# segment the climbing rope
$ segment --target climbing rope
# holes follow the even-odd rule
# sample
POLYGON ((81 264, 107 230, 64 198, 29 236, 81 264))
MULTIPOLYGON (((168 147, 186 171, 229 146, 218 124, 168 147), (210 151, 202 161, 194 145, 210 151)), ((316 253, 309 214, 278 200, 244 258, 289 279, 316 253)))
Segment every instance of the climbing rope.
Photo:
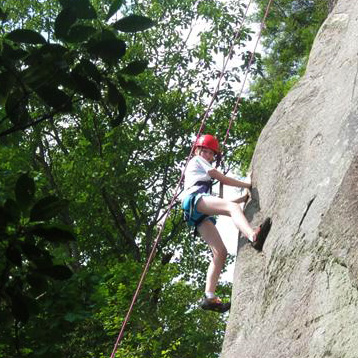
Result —
MULTIPOLYGON (((236 32, 233 39, 232 44, 230 47, 229 52, 224 62, 223 68, 222 69, 215 89, 205 113, 204 114, 202 123, 205 122, 208 116, 213 104, 214 100, 215 100, 219 90, 223 76, 224 76, 227 65, 230 59, 233 52, 236 40, 241 36, 242 29, 248 13, 252 0, 250 0, 246 8, 246 10, 243 16, 240 26, 236 32)), ((198 139, 203 129, 204 125, 202 125, 199 130, 197 137, 197 139, 198 139)))
POLYGON ((223 143, 223 148, 225 147, 233 122, 234 121, 236 117, 238 112, 238 108, 241 100, 243 91, 245 86, 249 71, 250 71, 251 67, 257 47, 262 35, 262 32, 265 26, 266 19, 269 13, 270 8, 272 4, 273 0, 269 0, 268 4, 261 22, 260 28, 254 48, 254 49, 251 53, 251 54, 245 75, 242 85, 241 89, 238 96, 230 119, 229 124, 223 143))
MULTIPOLYGON (((254 56, 264 28, 267 16, 268 16, 270 8, 272 4, 273 0, 269 0, 269 2, 267 6, 263 17, 261 23, 260 28, 254 48, 254 49, 251 53, 250 58, 248 64, 239 94, 235 103, 226 133, 222 146, 222 148, 225 148, 228 137, 233 123, 236 118, 238 112, 238 108, 241 100, 242 99, 242 95, 251 66, 253 62, 254 56)), ((223 195, 223 185, 224 184, 220 183, 220 193, 219 195, 222 199, 223 195)), ((218 167, 222 162, 222 157, 220 156, 218 162, 217 160, 216 167, 218 167)))
MULTIPOLYGON (((161 240, 163 231, 167 220, 178 196, 178 193, 186 170, 190 159, 194 152, 196 142, 202 133, 211 108, 220 88, 221 81, 224 75, 225 70, 234 48, 235 42, 241 34, 242 28, 247 16, 250 5, 253 0, 250 0, 240 26, 236 32, 230 48, 229 53, 224 64, 218 80, 218 82, 206 111, 203 116, 196 138, 196 141, 194 141, 177 185, 171 200, 164 215, 159 231, 153 244, 152 248, 140 278, 129 308, 123 322, 112 352, 111 358, 114 358, 119 344, 123 338, 124 332, 145 278, 156 252, 156 249, 161 240)), ((230 120, 228 130, 226 134, 223 147, 226 143, 231 126, 237 114, 238 107, 243 90, 244 84, 246 81, 253 59, 264 25, 270 7, 273 0, 270 0, 261 24, 259 36, 249 62, 242 88, 241 90, 230 120)))

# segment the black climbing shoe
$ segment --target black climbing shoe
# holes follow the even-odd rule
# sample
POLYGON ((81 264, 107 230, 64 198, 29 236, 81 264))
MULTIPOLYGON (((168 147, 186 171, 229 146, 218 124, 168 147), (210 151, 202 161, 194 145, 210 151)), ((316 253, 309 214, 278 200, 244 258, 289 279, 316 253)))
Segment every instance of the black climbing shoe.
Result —
POLYGON ((264 222, 255 230, 255 241, 251 243, 252 247, 258 251, 261 251, 263 247, 264 243, 269 232, 270 231, 272 222, 270 218, 266 218, 264 222))
POLYGON ((224 303, 217 297, 213 298, 209 298, 211 299, 205 297, 201 302, 200 305, 202 309, 207 310, 215 311, 216 312, 223 313, 229 310, 231 306, 231 303, 224 303))

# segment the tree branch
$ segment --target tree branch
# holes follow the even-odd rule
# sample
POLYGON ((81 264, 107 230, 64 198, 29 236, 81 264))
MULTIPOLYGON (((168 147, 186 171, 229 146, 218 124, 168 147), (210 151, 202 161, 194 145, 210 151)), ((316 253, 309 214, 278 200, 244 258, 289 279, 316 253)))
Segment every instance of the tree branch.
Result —
POLYGON ((133 254, 134 258, 138 261, 140 261, 140 252, 139 248, 135 242, 135 239, 132 234, 128 227, 125 217, 119 209, 119 207, 107 192, 105 188, 101 189, 103 199, 107 206, 107 207, 111 214, 114 221, 115 225, 125 240, 125 242, 128 246, 133 254))
MULTIPOLYGON (((57 114, 60 113, 60 110, 56 110, 51 112, 43 115, 37 119, 32 121, 33 122, 23 124, 21 125, 15 125, 9 129, 4 131, 0 133, 0 138, 18 131, 27 129, 36 125, 44 121, 53 117, 57 114)), ((81 98, 78 99, 72 102, 73 103, 79 102, 83 99, 81 98)))

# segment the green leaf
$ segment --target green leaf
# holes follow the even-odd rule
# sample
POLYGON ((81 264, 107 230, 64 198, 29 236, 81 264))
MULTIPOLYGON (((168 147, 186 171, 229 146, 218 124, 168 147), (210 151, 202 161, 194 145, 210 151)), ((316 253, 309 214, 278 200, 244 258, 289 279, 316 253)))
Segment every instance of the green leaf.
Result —
POLYGON ((40 55, 47 60, 47 62, 51 61, 55 61, 58 66, 63 67, 64 62, 65 64, 64 58, 69 51, 68 48, 65 47, 59 44, 52 43, 50 44, 46 43, 45 45, 41 46, 41 48, 37 51, 42 54, 40 55), (57 63, 60 61, 64 61, 59 64, 57 63))
POLYGON ((72 25, 76 22, 77 18, 77 17, 74 11, 70 8, 64 8, 59 14, 56 19, 55 22, 55 34, 56 38, 61 39, 66 39, 68 32, 72 25))
POLYGON ((123 0, 113 0, 109 9, 106 19, 107 21, 119 10, 123 3, 123 0))
POLYGON ((22 73, 22 78, 25 84, 35 91, 36 91, 42 86, 46 85, 50 77, 53 73, 53 71, 51 71, 51 68, 45 65, 41 66, 34 65, 25 69, 22 73))
POLYGON ((61 243, 75 240, 75 236, 72 232, 70 227, 64 225, 56 224, 46 225, 48 224, 39 224, 32 228, 29 232, 34 235, 38 236, 48 241, 61 243))
POLYGON ((98 17, 94 8, 91 4, 89 0, 72 0, 71 2, 70 0, 70 5, 75 12, 78 18, 83 19, 95 19, 98 17))
POLYGON ((31 273, 26 276, 26 280, 32 288, 33 288, 38 291, 44 291, 47 289, 48 285, 47 280, 41 275, 37 273, 31 273))
POLYGON ((22 266, 22 258, 20 250, 12 245, 10 246, 8 246, 5 253, 6 258, 11 262, 17 266, 20 267, 22 266))
POLYGON ((4 22, 7 20, 7 13, 5 13, 0 7, 0 19, 3 23, 4 22))
POLYGON ((13 323, 13 319, 14 319, 11 313, 7 310, 0 310, 0 322, 2 322, 2 326, 5 327, 7 326, 8 327, 12 325, 13 323))
POLYGON ((60 0, 60 3, 63 8, 71 8, 75 13, 78 18, 83 19, 93 19, 97 18, 97 15, 95 10, 91 4, 89 0, 60 0))
POLYGON ((67 266, 63 265, 56 265, 46 268, 40 269, 39 272, 52 278, 58 280, 65 280, 70 278, 74 274, 73 273, 67 266))
POLYGON ((123 32, 137 32, 146 30, 150 28, 156 24, 150 19, 150 18, 138 15, 130 15, 128 16, 123 18, 114 23, 113 26, 116 29, 123 32))
POLYGON ((97 41, 94 40, 88 43, 87 49, 89 53, 93 56, 99 57, 106 61, 114 62, 118 60, 124 56, 126 51, 126 45, 124 41, 117 39, 107 39, 103 40, 97 41))
POLYGON ((117 35, 115 31, 108 29, 103 29, 99 34, 98 32, 98 36, 95 37, 95 39, 100 41, 101 40, 117 40, 117 35))
MULTIPOLYGON (((39 257, 44 257, 48 256, 48 253, 44 250, 35 245, 37 244, 24 241, 19 243, 20 246, 22 251, 29 260, 31 261, 41 258, 39 257)), ((50 261, 49 261, 50 263, 52 262, 50 261)))
POLYGON ((70 43, 80 43, 85 41, 98 30, 93 27, 85 25, 75 25, 70 28, 70 29, 66 37, 66 41, 70 43))
POLYGON ((6 63, 11 63, 15 61, 21 60, 26 57, 29 53, 23 49, 17 47, 18 45, 17 44, 13 44, 15 48, 9 44, 3 41, 2 45, 1 60, 5 62, 6 63))
POLYGON ((117 106, 124 103, 125 105, 125 101, 124 97, 117 88, 112 82, 108 82, 107 87, 108 85, 108 101, 111 105, 116 106, 117 106))
POLYGON ((103 81, 102 75, 98 69, 96 65, 95 65, 90 61, 86 59, 82 59, 78 65, 76 67, 76 72, 89 77, 95 81, 99 84, 103 81))
POLYGON ((21 215, 19 206, 18 205, 13 199, 7 199, 4 205, 4 210, 6 211, 6 215, 9 219, 10 222, 14 223, 18 223, 19 220, 21 215))
MULTIPOLYGON (((4 207, 0 206, 0 231, 5 232, 6 228, 8 224, 11 220, 11 218, 8 212, 4 207)), ((1 235, 0 238, 2 239, 1 235)))
POLYGON ((24 209, 28 208, 33 200, 35 192, 35 184, 33 179, 28 176, 28 174, 22 174, 18 179, 16 183, 15 191, 16 201, 20 208, 24 209))
POLYGON ((44 252, 46 253, 41 256, 36 258, 33 258, 31 261, 36 265, 37 269, 45 269, 52 266, 53 265, 52 258, 48 252, 44 252))
POLYGON ((124 69, 121 72, 121 73, 131 75, 137 75, 145 71, 148 65, 148 61, 133 61, 124 69))
POLYGON ((65 316, 64 317, 65 320, 72 323, 76 321, 77 319, 78 321, 79 316, 75 313, 71 312, 67 312, 65 316))
POLYGON ((108 100, 110 104, 116 107, 118 112, 115 118, 111 120, 111 126, 114 127, 118 126, 122 123, 127 111, 126 101, 124 96, 123 95, 112 82, 108 82, 108 100))
POLYGON ((55 196, 49 196, 39 200, 39 201, 35 203, 31 210, 30 215, 30 221, 46 221, 51 219, 61 213, 64 209, 68 208, 69 201, 60 199, 55 196))
POLYGON ((72 101, 70 97, 63 91, 58 89, 57 87, 43 86, 36 90, 36 92, 41 99, 48 105, 61 112, 71 112, 72 108, 72 101))
POLYGON ((11 299, 11 308, 12 314, 16 320, 25 323, 27 322, 29 318, 29 312, 27 298, 19 293, 15 293, 17 294, 11 294, 9 295, 11 299))
POLYGON ((10 120, 15 126, 28 123, 30 118, 27 108, 28 98, 20 89, 16 89, 9 94, 6 100, 5 105, 5 109, 6 113, 10 120))
POLYGON ((147 94, 135 81, 131 80, 125 80, 124 78, 120 77, 119 78, 119 82, 121 86, 125 91, 129 92, 134 96, 147 96, 147 94))
POLYGON ((71 76, 74 81, 77 91, 84 95, 86 98, 98 101, 99 100, 101 99, 101 93, 96 83, 89 79, 75 72, 71 72, 71 76))
POLYGON ((59 0, 59 2, 63 9, 64 8, 71 6, 70 5, 72 0, 59 0))
POLYGON ((111 125, 113 129, 121 124, 122 124, 124 117, 125 119, 126 111, 126 106, 120 106, 122 107, 118 107, 118 113, 114 119, 112 120, 111 121, 111 125))
POLYGON ((22 78, 25 83, 36 91, 40 87, 46 85, 48 86, 56 80, 60 73, 62 74, 68 67, 66 59, 68 50, 63 46, 56 44, 45 44, 31 53, 24 61, 27 66, 22 73, 22 78))
POLYGON ((18 29, 9 33, 6 37, 8 39, 14 42, 32 44, 42 44, 46 43, 46 41, 44 37, 40 34, 32 30, 22 29, 18 29))
POLYGON ((45 70, 41 67, 46 67, 45 71, 48 69, 53 72, 54 70, 61 69, 68 67, 66 59, 69 50, 65 47, 61 45, 57 44, 50 44, 46 43, 46 44, 32 51, 30 55, 26 57, 25 62, 29 67, 33 67, 33 71, 45 70))
POLYGON ((54 78, 58 86, 63 86, 63 88, 64 88, 71 91, 71 93, 75 91, 76 91, 76 86, 73 79, 68 71, 59 71, 54 78))
POLYGON ((4 105, 8 96, 16 81, 14 75, 8 71, 7 71, 0 73, 0 81, 1 85, 0 88, 0 105, 4 105))

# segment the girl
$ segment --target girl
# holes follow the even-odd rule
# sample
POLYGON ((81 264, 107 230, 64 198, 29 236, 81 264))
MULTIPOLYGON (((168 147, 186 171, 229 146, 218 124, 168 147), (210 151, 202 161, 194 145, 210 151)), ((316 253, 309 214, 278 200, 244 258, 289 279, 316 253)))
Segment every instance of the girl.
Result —
POLYGON ((227 252, 219 233, 215 225, 215 220, 211 215, 225 215, 231 217, 235 225, 251 243, 256 250, 260 251, 271 226, 271 221, 268 217, 261 226, 254 230, 248 222, 239 204, 246 201, 247 195, 238 199, 231 201, 213 196, 209 193, 211 186, 211 179, 215 179, 226 185, 246 188, 251 190, 251 182, 243 182, 226 176, 211 166, 215 155, 219 154, 219 145, 218 140, 213 136, 209 134, 200 136, 195 145, 195 155, 189 162, 185 174, 184 187, 184 191, 182 195, 182 207, 184 210, 186 220, 189 226, 195 226, 201 236, 207 243, 210 246, 213 256, 207 272, 205 292, 205 296, 201 304, 202 309, 225 312, 230 308, 230 303, 224 303, 214 294, 220 274, 226 260, 227 252))

